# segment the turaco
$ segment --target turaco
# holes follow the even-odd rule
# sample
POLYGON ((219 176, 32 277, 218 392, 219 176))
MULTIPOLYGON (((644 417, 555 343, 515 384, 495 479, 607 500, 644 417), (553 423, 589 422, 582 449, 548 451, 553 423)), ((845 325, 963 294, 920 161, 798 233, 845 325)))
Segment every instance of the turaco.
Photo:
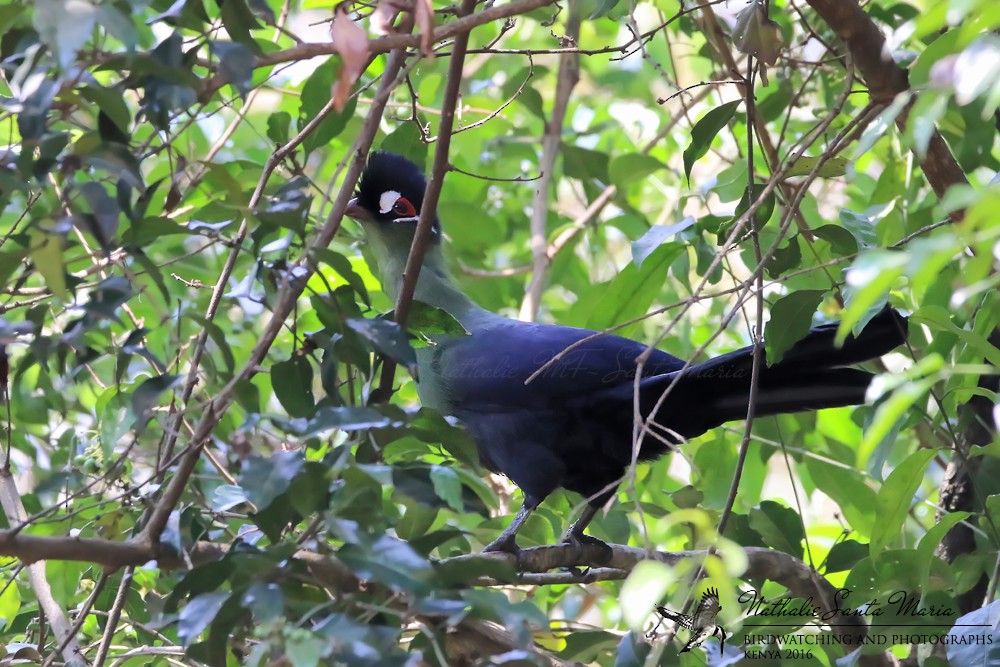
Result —
MULTIPOLYGON (((560 487, 581 494, 589 503, 562 538, 577 545, 598 540, 582 533, 599 508, 614 494, 632 460, 635 359, 648 347, 645 343, 605 334, 572 349, 530 382, 525 381, 561 351, 595 333, 581 328, 517 321, 483 309, 462 292, 446 268, 439 220, 435 215, 433 234, 415 292, 415 299, 448 312, 461 323, 470 335, 438 337, 433 345, 418 350, 418 394, 423 404, 458 419, 470 432, 484 467, 507 476, 524 492, 523 504, 512 522, 485 550, 517 553, 516 534, 529 515, 551 493, 560 487)), ((780 362, 762 370, 755 413, 760 416, 861 404, 874 374, 850 366, 885 354, 905 341, 907 320, 888 308, 872 319, 863 331, 837 348, 834 343, 837 324, 818 325, 788 351, 780 362)), ((642 369, 638 400, 641 415, 648 418, 667 386, 674 385, 654 416, 660 438, 645 437, 637 460, 646 462, 667 453, 670 443, 678 443, 747 415, 753 347, 746 347, 685 368, 684 360, 656 349, 642 369)), ((414 163, 394 153, 373 152, 346 213, 364 227, 386 294, 396 300, 425 190, 425 177, 414 163)))

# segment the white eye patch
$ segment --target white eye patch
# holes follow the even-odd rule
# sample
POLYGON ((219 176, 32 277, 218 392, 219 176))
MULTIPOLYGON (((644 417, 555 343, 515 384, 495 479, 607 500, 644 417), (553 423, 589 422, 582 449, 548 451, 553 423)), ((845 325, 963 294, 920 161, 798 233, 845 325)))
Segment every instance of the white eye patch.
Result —
POLYGON ((400 199, 401 195, 399 192, 390 190, 382 193, 379 200, 379 212, 383 214, 387 213, 392 209, 396 202, 400 199))

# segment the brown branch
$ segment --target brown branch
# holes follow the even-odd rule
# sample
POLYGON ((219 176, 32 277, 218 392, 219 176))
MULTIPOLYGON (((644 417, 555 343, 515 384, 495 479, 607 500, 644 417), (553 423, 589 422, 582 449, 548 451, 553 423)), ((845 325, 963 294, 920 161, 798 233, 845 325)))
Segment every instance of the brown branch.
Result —
MULTIPOLYGON (((855 0, 807 0, 809 5, 817 12, 847 46, 857 67, 867 84, 871 99, 882 105, 890 104, 897 96, 910 90, 907 73, 891 59, 886 41, 880 29, 855 0)), ((938 197, 942 197, 948 188, 957 184, 968 184, 968 180, 939 131, 935 129, 932 135, 925 155, 915 154, 928 181, 938 197)), ((904 129, 913 103, 912 99, 896 120, 897 128, 904 129)), ((961 219, 963 210, 952 214, 953 219, 961 219)))
MULTIPOLYGON (((611 543, 612 557, 607 561, 605 551, 589 543, 580 548, 566 544, 525 548, 518 557, 501 552, 463 555, 436 561, 435 566, 442 570, 450 567, 465 570, 468 563, 479 560, 510 564, 509 576, 478 577, 465 581, 465 585, 505 586, 532 583, 538 585, 624 579, 641 560, 652 559, 674 566, 685 559, 702 559, 709 555, 707 551, 658 552, 611 543), (597 568, 590 573, 578 574, 553 570, 591 566, 597 568), (514 571, 518 564, 521 572, 514 571)), ((28 562, 43 560, 63 560, 94 563, 109 569, 142 564, 155 559, 161 569, 171 570, 218 560, 230 551, 229 545, 209 542, 198 542, 183 556, 167 546, 154 547, 94 538, 39 537, 0 530, 0 555, 17 557, 28 562)), ((767 579, 782 585, 797 597, 824 599, 831 598, 836 589, 804 562, 784 552, 759 547, 743 547, 748 559, 748 569, 742 576, 746 579, 767 579)), ((320 583, 343 593, 360 590, 366 583, 336 557, 302 549, 292 557, 303 562, 320 583)), ((856 633, 865 634, 864 621, 858 618, 856 633)))
MULTIPOLYGON (((430 241, 442 185, 450 166, 448 154, 454 127, 455 116, 463 74, 465 54, 469 39, 469 32, 462 32, 455 38, 442 105, 441 119, 436 144, 432 171, 426 185, 418 223, 403 272, 401 288, 395 306, 395 321, 401 326, 405 326, 428 245, 430 241)), ((396 367, 396 363, 390 359, 385 359, 378 388, 372 399, 377 402, 387 400, 392 391, 396 367)), ((463 0, 460 12, 465 19, 475 8, 476 0, 463 0)))
MULTIPOLYGON (((497 20, 524 14, 553 3, 556 0, 521 0, 510 4, 494 5, 480 12, 469 15, 434 30, 429 40, 434 43, 466 33, 478 26, 497 20)), ((337 53, 333 42, 301 44, 291 48, 264 55, 256 60, 255 67, 265 67, 288 62, 307 60, 315 57, 335 55, 337 53)), ((404 32, 373 39, 369 43, 369 52, 373 55, 419 46, 425 38, 423 35, 404 32)), ((223 76, 217 75, 204 82, 201 94, 202 100, 227 82, 223 76)))
MULTIPOLYGON (((29 582, 34 591, 40 613, 44 613, 52 627, 60 647, 60 651, 68 667, 76 667, 88 664, 83 657, 74 631, 60 605, 54 598, 46 576, 46 566, 36 558, 26 561, 29 582)), ((18 525, 23 523, 27 515, 10 469, 0 469, 0 503, 9 525, 18 525)), ((6 553, 3 548, 3 535, 14 531, 0 531, 0 553, 6 553)), ((29 536, 18 536, 15 532, 14 540, 32 539, 29 536)), ((68 539, 66 538, 33 538, 37 539, 68 539)), ((43 649, 40 642, 39 649, 43 649)))
MULTIPOLYGON (((530 239, 533 261, 532 273, 520 309, 519 318, 526 321, 534 321, 538 313, 547 269, 551 261, 547 252, 548 227, 547 223, 551 185, 554 181, 554 169, 556 159, 561 150, 563 128, 571 94, 579 79, 579 54, 567 53, 559 56, 559 66, 554 100, 551 115, 545 126, 542 141, 543 150, 539 168, 541 176, 534 192, 530 225, 530 239)), ((582 15, 582 6, 580 2, 570 2, 566 28, 566 38, 576 43, 579 38, 582 15)))
MULTIPOLYGON (((232 402, 236 383, 253 377, 259 370, 261 362, 282 328, 298 297, 312 272, 311 265, 307 258, 312 256, 315 249, 327 247, 339 227, 373 141, 390 94, 400 82, 397 76, 405 59, 405 53, 401 48, 390 55, 375 99, 353 149, 353 157, 333 207, 324 225, 299 263, 307 272, 299 281, 290 281, 283 285, 269 321, 250 357, 239 373, 226 385, 206 407, 189 446, 161 498, 152 512, 145 528, 135 540, 143 546, 156 543, 199 460, 201 451, 222 415, 232 402)), ((267 165, 277 164, 273 156, 267 165)))
POLYGON ((94 667, 102 667, 106 659, 111 646, 112 640, 117 631, 118 624, 134 574, 134 566, 129 566, 125 570, 112 606, 109 611, 104 634, 101 639, 94 662, 94 667))

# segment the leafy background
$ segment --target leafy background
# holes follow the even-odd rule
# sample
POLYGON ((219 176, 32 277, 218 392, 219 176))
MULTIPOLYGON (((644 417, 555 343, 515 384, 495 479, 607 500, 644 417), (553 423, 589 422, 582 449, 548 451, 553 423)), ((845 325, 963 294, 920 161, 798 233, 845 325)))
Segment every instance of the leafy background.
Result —
MULTIPOLYGON (((0 3, 0 138, 0 365, 7 395, 0 501, 0 648, 9 664, 517 664, 747 664, 741 589, 781 600, 846 585, 858 603, 902 590, 949 612, 942 627, 939 618, 883 618, 882 634, 945 633, 960 613, 991 624, 997 574, 995 392, 997 305, 1000 10, 992 0, 831 2, 774 0, 739 29, 740 2, 600 1, 485 3, 331 3, 267 0, 109 2, 43 0, 0 3), (887 303, 911 313, 910 341, 886 359, 869 406, 754 421, 741 462, 742 425, 715 430, 656 465, 640 467, 592 531, 617 546, 612 567, 568 572, 559 548, 530 552, 531 573, 518 576, 506 557, 471 558, 517 510, 520 497, 504 479, 485 476, 463 431, 418 406, 412 380, 400 371, 391 401, 378 391, 385 357, 407 365, 421 336, 448 324, 416 307, 405 330, 383 316, 393 308, 367 263, 359 228, 341 216, 369 144, 405 154, 431 169, 441 141, 449 148, 439 206, 456 278, 479 304, 504 314, 625 333, 692 360, 751 343, 761 299, 769 357, 776 357, 815 321, 840 318, 844 335, 887 303), (682 609, 707 585, 719 587, 730 642, 677 656, 678 643, 645 640, 654 603, 682 609), (781 43, 777 61, 746 86, 747 50, 767 61, 781 43), (460 81, 448 73, 462 34, 471 30, 460 81), (452 130, 444 118, 449 81, 461 92, 452 130), (736 469, 742 472, 734 503, 728 498, 736 469), (645 548, 661 551, 659 559, 638 561, 645 548)), ((902 640, 845 658, 845 664, 891 664, 888 650, 912 664, 968 664, 982 653, 902 640)), ((522 532, 525 546, 554 544, 580 499, 561 493, 549 499, 522 532)), ((794 663, 830 665, 851 647, 819 644, 794 663)), ((831 634, 800 618, 807 632, 831 634)))

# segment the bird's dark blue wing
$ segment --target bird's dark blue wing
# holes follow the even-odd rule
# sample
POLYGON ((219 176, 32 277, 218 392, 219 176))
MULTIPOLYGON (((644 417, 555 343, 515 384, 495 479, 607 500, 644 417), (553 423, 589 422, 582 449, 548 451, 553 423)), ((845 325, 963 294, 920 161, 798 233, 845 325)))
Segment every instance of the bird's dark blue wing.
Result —
MULTIPOLYGON (((601 335, 570 350, 526 384, 529 377, 570 346, 594 335, 592 330, 497 319, 496 324, 478 331, 474 335, 444 342, 433 354, 434 373, 444 385, 453 409, 489 412, 525 408, 542 410, 623 385, 631 385, 636 372, 635 359, 647 349, 645 344, 612 335, 601 335)), ((643 377, 673 372, 685 366, 683 361, 659 350, 654 350, 643 369, 643 377)))

